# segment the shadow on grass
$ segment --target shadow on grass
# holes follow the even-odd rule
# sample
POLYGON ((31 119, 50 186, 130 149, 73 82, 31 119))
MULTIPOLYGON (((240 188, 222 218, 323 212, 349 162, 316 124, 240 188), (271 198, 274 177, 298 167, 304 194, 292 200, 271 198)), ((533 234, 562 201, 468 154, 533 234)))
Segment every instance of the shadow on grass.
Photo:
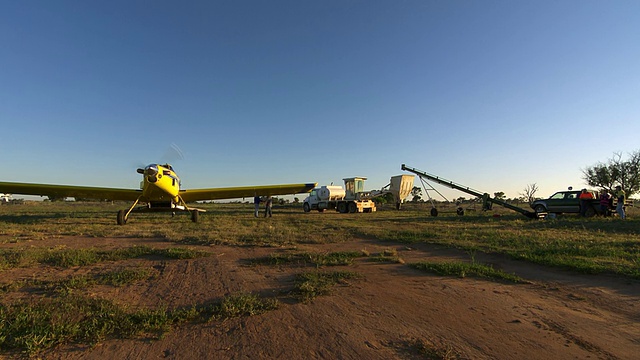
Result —
POLYGON ((459 216, 455 214, 450 214, 440 215, 436 217, 431 216, 427 213, 423 216, 396 218, 391 218, 387 220, 400 223, 431 222, 435 223, 440 222, 449 222, 468 223, 472 224, 477 223, 483 223, 499 221, 531 220, 522 215, 514 214, 502 215, 504 214, 491 215, 490 213, 486 215, 459 216))
POLYGON ((525 224, 524 227, 528 229, 534 229, 543 228, 588 231, 608 233, 629 234, 640 234, 640 221, 633 219, 620 220, 619 218, 606 218, 600 217, 586 218, 582 218, 575 216, 562 216, 561 218, 550 220, 541 220, 525 224))
POLYGON ((522 215, 516 213, 512 214, 483 215, 459 216, 453 214, 442 216, 432 217, 427 213, 423 216, 384 219, 384 221, 399 223, 449 223, 472 224, 500 223, 507 224, 514 221, 525 220, 518 222, 517 226, 526 229, 538 229, 542 228, 551 229, 576 230, 609 233, 636 234, 640 234, 640 221, 636 219, 631 219, 621 220, 616 217, 609 217, 605 218, 601 217, 582 218, 572 214, 568 215, 562 215, 556 219, 530 219, 522 215))
POLYGON ((48 214, 28 215, 24 214, 18 215, 0 215, 0 222, 3 222, 19 224, 34 224, 42 222, 43 220, 52 219, 68 218, 70 214, 66 213, 46 213, 48 214))

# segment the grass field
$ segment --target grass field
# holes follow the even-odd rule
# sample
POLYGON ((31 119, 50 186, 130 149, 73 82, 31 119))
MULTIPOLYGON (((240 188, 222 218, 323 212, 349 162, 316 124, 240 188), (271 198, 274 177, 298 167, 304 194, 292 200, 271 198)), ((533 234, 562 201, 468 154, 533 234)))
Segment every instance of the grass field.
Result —
MULTIPOLYGON (((640 222, 637 208, 628 208, 629 218, 623 222, 617 218, 581 218, 574 215, 565 215, 553 220, 531 220, 505 209, 495 209, 491 212, 478 212, 463 216, 445 212, 438 217, 429 217, 427 204, 407 205, 400 211, 385 209, 371 214, 303 213, 299 207, 293 205, 275 206, 275 217, 270 219, 253 218, 251 204, 204 204, 207 211, 198 224, 191 223, 184 214, 172 218, 166 214, 134 214, 126 226, 115 226, 115 212, 125 204, 75 203, 44 203, 0 206, 0 243, 31 244, 39 239, 69 236, 160 238, 185 245, 283 246, 281 245, 340 243, 358 237, 405 244, 427 243, 462 249, 467 251, 504 254, 516 259, 588 273, 611 273, 640 279, 640 222)), ((0 268, 10 266, 18 255, 3 250, 0 260, 0 268)))
MULTIPOLYGON (((339 244, 358 238, 371 240, 382 244, 414 246, 418 244, 430 244, 462 250, 469 254, 469 261, 445 264, 423 262, 405 265, 442 275, 488 277, 500 281, 521 282, 517 276, 502 273, 476 261, 475 256, 480 253, 497 254, 521 261, 588 274, 604 273, 631 279, 640 279, 640 211, 630 207, 626 221, 615 218, 580 218, 571 214, 551 220, 531 220, 509 210, 498 208, 491 212, 476 212, 460 217, 451 209, 442 208, 440 217, 430 217, 427 204, 408 204, 400 212, 389 207, 370 214, 304 213, 299 205, 274 206, 274 218, 253 218, 253 204, 203 204, 208 212, 201 215, 199 223, 193 224, 187 215, 133 214, 126 226, 116 226, 116 211, 128 205, 120 203, 75 203, 27 202, 23 204, 0 205, 0 272, 21 268, 49 266, 62 267, 88 267, 107 262, 114 263, 128 259, 152 256, 164 259, 191 259, 209 256, 211 246, 222 245, 245 247, 292 247, 301 244, 339 244), (171 244, 170 248, 137 247, 108 250, 98 250, 91 247, 90 238, 159 238, 171 244), (88 239, 86 248, 40 247, 39 242, 46 239, 62 239, 67 237, 83 237, 88 239)), ((32 354, 59 344, 76 341, 94 343, 106 337, 124 337, 161 333, 176 323, 255 314, 279 307, 277 301, 260 298, 250 294, 233 294, 212 304, 196 304, 190 309, 159 309, 133 310, 109 301, 79 296, 76 290, 98 285, 122 286, 154 276, 148 269, 124 268, 57 280, 32 279, 0 282, 0 348, 15 349, 32 354), (28 287, 33 293, 44 294, 25 301, 11 296, 15 292, 28 287), (75 321, 83 313, 82 322, 75 321)), ((334 266, 348 266, 357 258, 405 264, 394 252, 370 254, 364 251, 321 254, 304 252, 254 259, 254 266, 275 266, 294 263, 312 264, 318 269, 334 266)), ((294 298, 305 302, 327 293, 334 284, 348 280, 357 282, 358 274, 352 271, 321 271, 303 273, 296 278, 294 298)))

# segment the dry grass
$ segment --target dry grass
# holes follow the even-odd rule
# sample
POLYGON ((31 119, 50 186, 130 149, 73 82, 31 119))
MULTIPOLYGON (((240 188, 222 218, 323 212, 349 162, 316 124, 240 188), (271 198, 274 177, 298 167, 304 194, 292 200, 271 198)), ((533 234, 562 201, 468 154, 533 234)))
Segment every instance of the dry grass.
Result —
MULTIPOLYGON (((134 214, 126 226, 116 226, 116 212, 128 204, 26 202, 22 205, 0 205, 0 272, 11 268, 45 266, 84 268, 146 256, 158 256, 171 262, 211 255, 208 246, 220 244, 243 247, 268 247, 294 249, 301 244, 337 244, 361 237, 389 247, 380 253, 350 252, 315 253, 294 251, 254 260, 254 264, 275 265, 349 266, 355 261, 373 261, 405 264, 393 247, 399 244, 431 244, 460 249, 472 254, 479 252, 502 254, 525 261, 587 273, 607 273, 640 279, 640 211, 631 208, 626 222, 615 218, 579 218, 575 216, 563 216, 555 220, 530 220, 504 209, 497 209, 492 213, 475 212, 463 217, 444 211, 436 218, 430 216, 427 205, 407 205, 402 212, 383 207, 378 212, 369 214, 304 213, 300 206, 275 206, 273 218, 253 218, 253 204, 203 204, 208 211, 200 217, 200 223, 194 224, 186 215, 134 214), (163 239, 169 246, 165 248, 139 247, 99 250, 90 247, 74 249, 41 246, 42 242, 68 237, 146 238, 163 239)), ((170 312, 165 309, 131 310, 103 299, 87 298, 77 291, 99 284, 117 286, 145 280, 153 274, 147 270, 124 268, 120 270, 64 279, 5 282, 0 284, 0 345, 5 348, 16 348, 29 353, 70 341, 98 341, 106 336, 132 336, 142 333, 162 333, 175 323, 232 316, 247 316, 277 308, 277 301, 244 294, 232 296, 215 305, 193 304, 192 308, 170 312), (14 301, 10 295, 28 286, 39 287, 48 296, 30 301, 14 301), (109 318, 106 326, 97 321, 91 326, 80 324, 93 316, 109 318)), ((299 300, 306 302, 327 293, 334 287, 358 278, 358 274, 344 271, 325 272, 316 270, 299 274, 290 292, 299 300)), ((477 266, 473 264, 442 264, 422 263, 411 265, 427 270, 460 276, 475 275, 520 282, 517 276, 494 271, 490 266, 477 266)), ((432 358, 451 358, 449 350, 417 342, 414 347, 432 358)))

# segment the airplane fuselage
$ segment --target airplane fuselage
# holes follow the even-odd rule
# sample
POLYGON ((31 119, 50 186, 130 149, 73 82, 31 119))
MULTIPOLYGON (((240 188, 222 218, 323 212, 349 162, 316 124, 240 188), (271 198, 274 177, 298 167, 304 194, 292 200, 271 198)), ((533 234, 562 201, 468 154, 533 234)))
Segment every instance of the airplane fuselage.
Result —
POLYGON ((175 214, 175 210, 183 210, 191 213, 192 222, 198 222, 198 213, 206 210, 189 207, 179 194, 181 185, 180 180, 174 171, 170 164, 161 165, 157 164, 151 164, 143 168, 137 169, 137 172, 143 175, 143 180, 141 184, 142 193, 129 209, 119 211, 117 221, 118 225, 124 225, 132 211, 141 212, 170 211, 175 214), (146 206, 134 208, 140 202, 146 203, 146 206))
POLYGON ((156 164, 151 164, 142 169, 138 169, 138 173, 143 174, 143 180, 141 184, 142 192, 142 198, 148 202, 161 202, 170 201, 174 203, 179 203, 180 180, 169 164, 162 165, 156 164))

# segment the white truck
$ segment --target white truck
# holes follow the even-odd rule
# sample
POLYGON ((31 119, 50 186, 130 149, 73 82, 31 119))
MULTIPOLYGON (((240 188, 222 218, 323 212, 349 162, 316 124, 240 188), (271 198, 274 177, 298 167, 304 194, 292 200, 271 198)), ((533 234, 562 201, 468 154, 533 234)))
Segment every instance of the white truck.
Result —
POLYGON ((391 178, 391 182, 380 190, 368 191, 364 191, 364 181, 368 178, 364 177, 353 177, 343 179, 345 183, 345 188, 338 186, 323 186, 313 189, 310 194, 303 202, 303 211, 308 212, 315 210, 322 212, 327 209, 336 210, 341 213, 372 212, 376 211, 376 204, 370 199, 388 193, 392 193, 398 209, 403 201, 410 193, 413 187, 414 175, 399 175, 391 178))

